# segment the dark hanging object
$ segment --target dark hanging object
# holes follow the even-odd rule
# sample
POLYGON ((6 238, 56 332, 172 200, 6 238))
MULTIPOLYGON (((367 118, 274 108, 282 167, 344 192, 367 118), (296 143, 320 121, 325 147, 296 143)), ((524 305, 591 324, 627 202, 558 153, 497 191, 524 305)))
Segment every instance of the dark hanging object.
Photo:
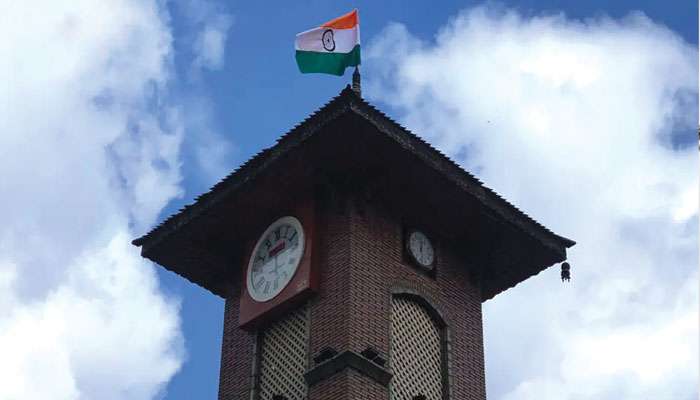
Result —
POLYGON ((564 262, 561 266, 561 276, 562 282, 566 281, 570 281, 570 266, 568 262, 564 262))
POLYGON ((273 400, 288 400, 288 398, 286 396, 278 394, 277 394, 273 396, 273 400))
POLYGON ((426 400, 426 396, 422 394, 417 395, 413 396, 412 400, 426 400))

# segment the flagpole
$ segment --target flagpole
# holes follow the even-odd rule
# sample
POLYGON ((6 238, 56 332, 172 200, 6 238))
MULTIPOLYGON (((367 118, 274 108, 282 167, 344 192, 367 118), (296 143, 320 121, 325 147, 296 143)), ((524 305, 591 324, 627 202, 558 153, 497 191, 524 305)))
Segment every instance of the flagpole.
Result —
POLYGON ((359 66, 355 66, 355 69, 352 76, 352 90, 355 91, 361 98, 361 78, 359 70, 359 66))

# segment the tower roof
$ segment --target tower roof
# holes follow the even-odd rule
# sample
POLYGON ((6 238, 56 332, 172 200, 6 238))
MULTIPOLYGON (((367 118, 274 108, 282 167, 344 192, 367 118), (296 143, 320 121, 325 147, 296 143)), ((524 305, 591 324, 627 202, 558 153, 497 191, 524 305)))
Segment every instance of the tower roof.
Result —
POLYGON ((378 169, 384 170, 406 171, 402 183, 388 182, 401 186, 401 190, 414 190, 418 179, 423 186, 422 191, 440 199, 434 203, 450 216, 443 219, 455 222, 449 230, 455 240, 466 239, 479 245, 465 244, 465 248, 493 258, 491 265, 480 266, 479 275, 482 280, 482 299, 486 300, 556 263, 566 259, 566 249, 576 243, 552 232, 507 201, 445 155, 365 101, 348 86, 337 96, 277 140, 274 145, 261 151, 189 204, 131 243, 142 248, 142 255, 223 297, 224 283, 230 273, 222 266, 233 262, 231 251, 226 251, 224 241, 213 236, 222 230, 205 233, 203 227, 212 224, 225 224, 243 229, 246 217, 245 204, 258 206, 264 196, 249 190, 257 183, 269 178, 270 171, 280 171, 280 165, 289 163, 311 175, 351 153, 356 157, 361 154, 364 159, 342 164, 342 168, 360 169, 369 176, 378 169), (486 231, 478 241, 471 233, 472 222, 486 231), (478 212, 461 212, 460 205, 478 208, 478 212), (211 251, 211 245, 222 251, 211 251), (300 168, 298 160, 306 160, 300 168), (307 147, 313 150, 301 151, 307 147), (441 202, 447 202, 443 208, 441 202))

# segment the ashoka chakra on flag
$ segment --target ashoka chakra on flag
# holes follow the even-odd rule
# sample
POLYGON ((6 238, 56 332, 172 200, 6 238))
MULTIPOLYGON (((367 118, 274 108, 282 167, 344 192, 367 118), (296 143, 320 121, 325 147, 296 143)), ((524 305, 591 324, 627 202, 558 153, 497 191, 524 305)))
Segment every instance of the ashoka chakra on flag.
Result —
POLYGON ((301 73, 327 73, 342 76, 347 66, 356 66, 360 64, 360 40, 358 14, 356 9, 349 13, 327 22, 316 28, 297 34, 295 42, 296 60, 301 73))

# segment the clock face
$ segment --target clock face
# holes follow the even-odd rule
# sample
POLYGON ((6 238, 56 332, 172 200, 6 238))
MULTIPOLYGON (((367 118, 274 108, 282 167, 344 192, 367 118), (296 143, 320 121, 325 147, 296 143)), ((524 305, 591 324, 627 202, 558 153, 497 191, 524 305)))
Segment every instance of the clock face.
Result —
POLYGON ((427 268, 431 267, 433 265, 435 258, 434 249, 432 244, 425 234, 419 231, 412 231, 409 235, 407 244, 408 250, 412 258, 421 266, 427 268))
POLYGON ((248 265, 247 276, 247 289, 252 299, 259 302, 264 302, 272 299, 280 293, 289 283, 296 271, 304 251, 304 234, 301 224, 295 217, 287 216, 276 221, 269 226, 257 242, 248 265))

